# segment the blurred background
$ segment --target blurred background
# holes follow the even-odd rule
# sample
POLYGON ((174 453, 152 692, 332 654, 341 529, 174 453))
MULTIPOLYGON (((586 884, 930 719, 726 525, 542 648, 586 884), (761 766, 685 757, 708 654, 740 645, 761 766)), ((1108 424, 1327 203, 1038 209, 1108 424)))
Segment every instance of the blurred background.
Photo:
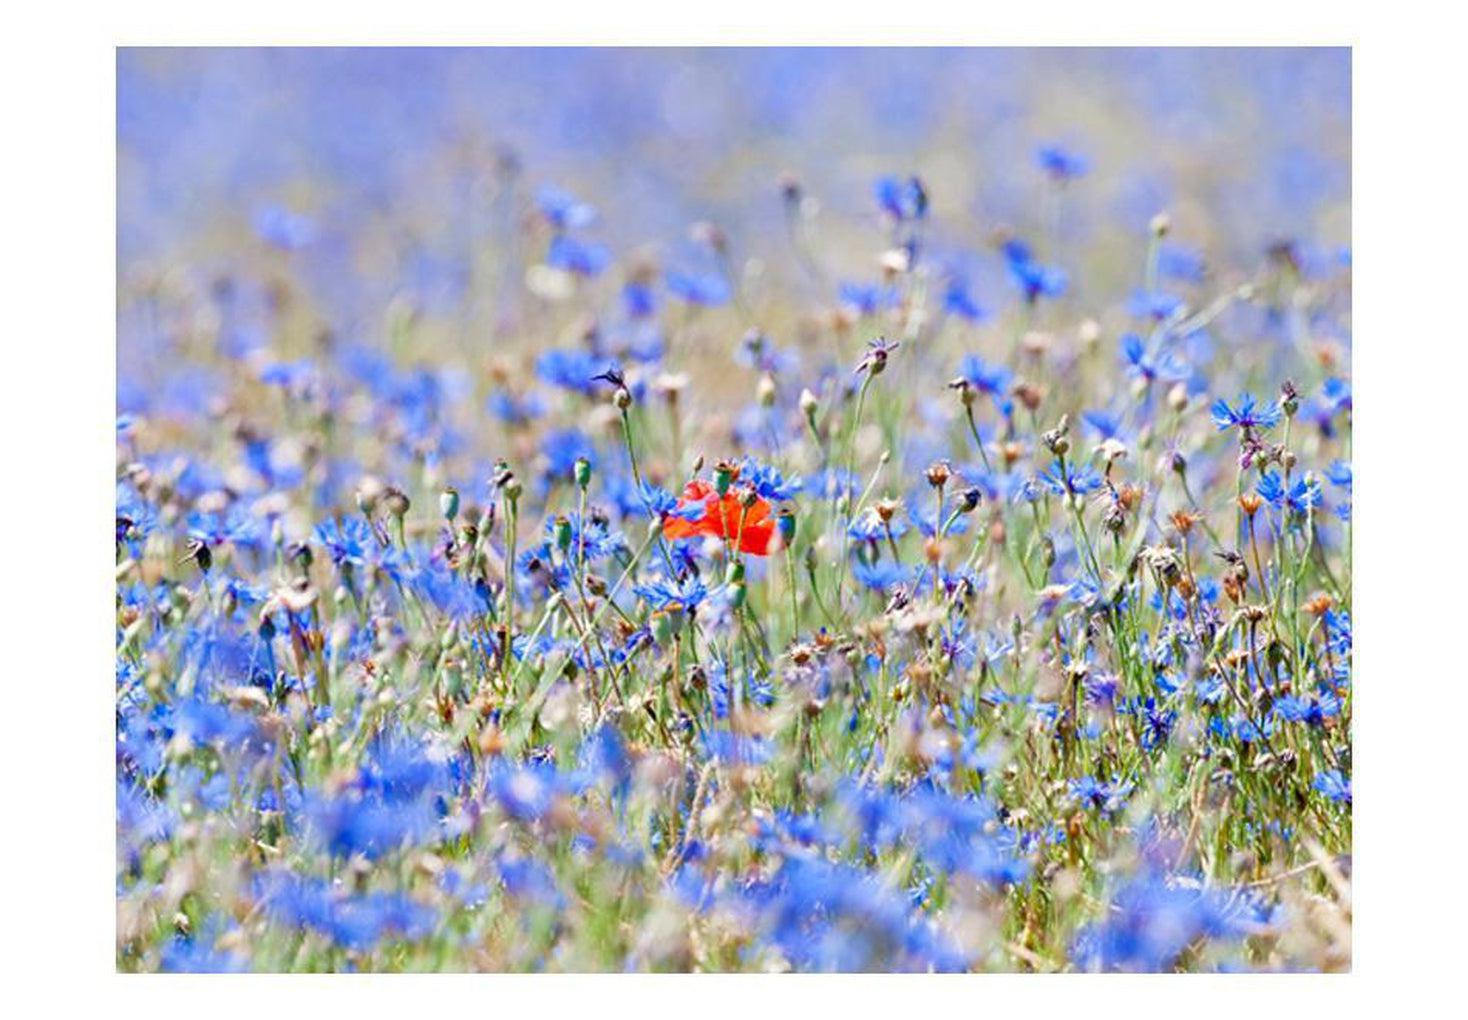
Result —
POLYGON ((872 49, 132 50, 118 52, 119 412, 160 413, 170 401, 202 400, 197 374, 213 352, 235 357, 268 347, 281 357, 306 355, 321 332, 382 346, 411 318, 413 354, 457 360, 563 338, 593 316, 615 315, 623 280, 726 270, 756 310, 710 319, 724 349, 752 322, 792 340, 800 316, 836 303, 841 282, 871 280, 887 240, 872 183, 880 174, 920 175, 932 206, 926 252, 967 281, 977 302, 999 316, 1016 303, 991 239, 1003 229, 1031 239, 1070 279, 1061 319, 1100 315, 1138 286, 1148 219, 1166 209, 1201 281, 1227 286, 1229 266, 1254 268, 1268 247, 1289 241, 1303 265, 1341 265, 1349 238, 1350 59, 1348 50, 872 49), (586 261, 569 302, 566 281, 534 274, 554 233, 569 233, 586 261), (1081 162, 1062 188, 1035 163, 1040 146, 1055 145, 1081 162), (799 181, 799 237, 821 262, 802 261, 780 175, 799 181), (546 188, 574 195, 565 223, 545 229, 546 188), (160 384, 161 359, 180 354, 178 385, 160 384), (702 222, 717 225, 725 248, 712 254, 702 222))

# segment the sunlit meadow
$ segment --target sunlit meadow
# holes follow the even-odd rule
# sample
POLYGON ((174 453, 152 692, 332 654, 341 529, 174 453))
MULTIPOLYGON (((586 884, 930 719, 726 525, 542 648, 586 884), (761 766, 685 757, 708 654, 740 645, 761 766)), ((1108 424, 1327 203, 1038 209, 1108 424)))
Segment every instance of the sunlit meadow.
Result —
POLYGON ((1333 50, 122 51, 118 59, 119 259, 116 463, 116 966, 125 971, 999 971, 1348 970, 1351 960, 1352 711, 1349 55, 1333 50))

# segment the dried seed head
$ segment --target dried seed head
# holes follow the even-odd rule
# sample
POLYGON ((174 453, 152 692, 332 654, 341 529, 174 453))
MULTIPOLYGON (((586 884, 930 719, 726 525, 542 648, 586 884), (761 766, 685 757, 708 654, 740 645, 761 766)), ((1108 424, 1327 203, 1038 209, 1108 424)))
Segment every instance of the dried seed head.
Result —
POLYGON ((386 513, 395 518, 400 519, 406 516, 411 504, 408 496, 396 487, 390 486, 385 489, 382 498, 382 506, 386 513))
POLYGON ((948 388, 955 390, 964 406, 972 406, 977 396, 977 390, 967 378, 957 377, 947 384, 948 388))
POLYGON ((1042 443, 1051 453, 1057 456, 1062 456, 1069 451, 1070 445, 1068 437, 1069 427, 1069 417, 1067 413, 1060 418, 1056 426, 1042 434, 1042 443))
POLYGON ((1029 411, 1033 412, 1037 410, 1043 402, 1046 392, 1042 386, 1028 382, 1020 382, 1014 389, 1014 394, 1023 406, 1029 411))

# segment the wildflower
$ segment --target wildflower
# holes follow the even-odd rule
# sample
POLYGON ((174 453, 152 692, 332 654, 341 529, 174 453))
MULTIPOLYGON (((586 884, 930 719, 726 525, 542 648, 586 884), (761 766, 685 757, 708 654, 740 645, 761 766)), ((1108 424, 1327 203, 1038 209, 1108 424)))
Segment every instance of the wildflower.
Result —
POLYGON ((839 291, 841 303, 862 316, 873 316, 886 309, 894 307, 898 304, 899 296, 894 288, 873 284, 848 283, 841 283, 839 291))
POLYGON ((611 252, 605 245, 578 240, 567 235, 558 235, 552 239, 547 253, 546 264, 554 268, 568 271, 578 276, 591 277, 598 275, 611 263, 611 252))
POLYGON ((547 383, 584 395, 590 395, 594 392, 593 383, 601 363, 588 352, 576 349, 550 349, 542 353, 536 360, 535 369, 537 376, 547 383))
POLYGON ((989 317, 989 311, 971 296, 967 283, 956 278, 949 280, 943 293, 942 306, 945 312, 971 323, 981 323, 989 317))
POLYGON ((1094 469, 1087 466, 1081 467, 1071 464, 1062 465, 1058 460, 1053 462, 1050 468, 1038 476, 1038 480, 1055 495, 1063 496, 1068 494, 1085 495, 1098 490, 1103 486, 1104 481, 1094 469))
POLYGON ((1286 509, 1293 515, 1302 516, 1319 505, 1322 494, 1319 482, 1309 475, 1299 478, 1287 488, 1277 472, 1267 471, 1256 485, 1257 495, 1278 509, 1286 509))
POLYGON ((569 192, 551 185, 544 185, 536 192, 536 204, 541 214, 549 224, 557 230, 561 231, 588 226, 595 222, 597 215, 595 208, 581 201, 569 192))
POLYGON ((974 392, 987 395, 997 403, 1008 395, 1013 376, 1007 368, 1001 365, 988 365, 977 355, 968 355, 960 363, 958 376, 950 386, 956 388, 958 383, 966 383, 974 392))
POLYGON ((663 529, 666 538, 677 539, 703 535, 737 541, 740 551, 759 556, 768 555, 775 528, 769 502, 756 493, 752 501, 747 504, 732 491, 727 491, 721 496, 713 485, 701 479, 694 479, 686 485, 673 514, 664 520, 663 529), (698 512, 696 517, 684 511, 698 512))
POLYGON ((1242 430, 1269 430, 1279 423, 1281 416, 1280 408, 1273 402, 1261 405, 1257 405, 1256 398, 1251 394, 1245 393, 1240 396, 1236 406, 1230 406, 1222 397, 1212 405, 1211 412, 1212 419, 1217 429, 1221 431, 1236 427, 1242 430))
POLYGON ((886 366, 890 354, 901 346, 901 341, 890 341, 883 337, 878 337, 869 341, 866 352, 854 371, 856 375, 866 371, 873 377, 882 373, 886 366))
POLYGON ((897 222, 919 221, 925 218, 928 206, 927 193, 921 180, 916 175, 904 179, 893 176, 885 176, 878 179, 874 186, 874 192, 880 209, 897 222))
POLYGON ((1055 144, 1045 144, 1036 151, 1036 161, 1049 177, 1058 183, 1064 183, 1082 176, 1089 170, 1089 163, 1086 158, 1072 151, 1055 144))
POLYGON ((689 574, 677 581, 662 579, 648 584, 634 586, 634 592, 646 601, 654 611, 678 610, 693 613, 709 596, 708 588, 694 575, 689 574))
POLYGON ((1044 265, 1035 261, 1028 245, 1017 239, 1009 239, 1002 245, 1001 250, 1011 275, 1021 289, 1028 304, 1034 304, 1042 297, 1057 297, 1064 292, 1067 282, 1064 272, 1054 267, 1044 265))
POLYGON ((1352 803, 1351 779, 1336 768, 1320 773, 1313 782, 1313 788, 1332 801, 1348 805, 1352 803))
POLYGON ((666 273, 665 280, 669 293, 691 305, 706 307, 717 307, 728 303, 733 294, 732 286, 722 274, 714 272, 700 274, 678 271, 666 273))

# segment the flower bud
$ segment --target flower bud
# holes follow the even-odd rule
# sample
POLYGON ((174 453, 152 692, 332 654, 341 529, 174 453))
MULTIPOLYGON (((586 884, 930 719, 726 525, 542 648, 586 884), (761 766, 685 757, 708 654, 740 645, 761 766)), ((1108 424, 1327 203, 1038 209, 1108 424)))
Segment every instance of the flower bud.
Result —
POLYGON ((796 529, 796 519, 793 511, 788 508, 782 508, 777 515, 776 521, 783 544, 787 548, 792 547, 796 529))
POLYGON ((814 420, 819 408, 818 400, 809 388, 803 388, 799 397, 799 406, 805 418, 814 428, 814 420))
POLYGON ((584 457, 578 457, 574 463, 573 474, 575 483, 580 490, 587 490, 592 474, 592 467, 590 461, 584 457))
POLYGON ((439 502, 441 512, 446 521, 452 521, 458 514, 460 503, 460 495, 454 487, 448 486, 440 493, 439 502))
POLYGON ((776 384, 772 376, 767 373, 761 376, 757 386, 757 400, 760 406, 768 408, 774 405, 776 397, 776 384))
POLYGON ((738 466, 730 461, 724 460, 715 465, 715 488, 720 497, 726 495, 732 483, 740 475, 738 466))

